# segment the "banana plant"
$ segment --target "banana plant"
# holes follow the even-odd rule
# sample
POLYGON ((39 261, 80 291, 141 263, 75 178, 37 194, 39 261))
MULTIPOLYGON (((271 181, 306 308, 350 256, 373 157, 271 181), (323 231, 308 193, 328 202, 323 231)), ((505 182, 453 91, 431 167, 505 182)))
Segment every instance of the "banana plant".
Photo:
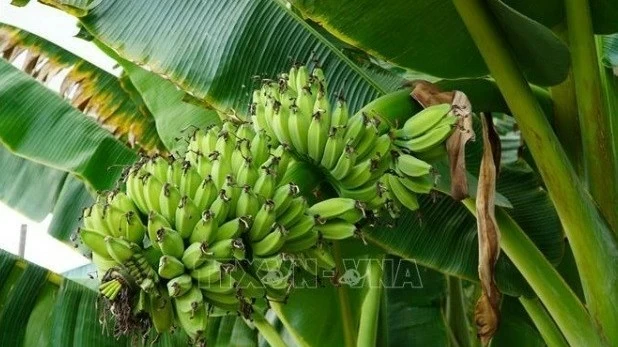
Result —
MULTIPOLYGON (((4 252, 0 253, 0 337, 5 345, 59 345, 164 344, 345 346, 418 345, 461 346, 494 345, 609 346, 618 344, 618 265, 617 160, 616 84, 618 8, 602 0, 549 1, 471 0, 391 1, 376 7, 373 1, 146 1, 100 1, 40 0, 52 11, 63 11, 78 18, 79 37, 92 42, 120 65, 118 77, 41 37, 0 22, 0 200, 35 221, 54 213, 49 233, 92 258, 94 264, 59 276, 4 252)), ((26 6, 29 1, 12 1, 14 6, 26 6)))

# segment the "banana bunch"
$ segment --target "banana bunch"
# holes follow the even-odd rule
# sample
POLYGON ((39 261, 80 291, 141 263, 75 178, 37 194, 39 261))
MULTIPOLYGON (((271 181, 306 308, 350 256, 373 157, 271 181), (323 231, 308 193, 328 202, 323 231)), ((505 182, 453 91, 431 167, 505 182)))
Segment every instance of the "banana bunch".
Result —
POLYGON ((293 269, 302 268, 317 276, 319 268, 333 269, 334 262, 326 241, 342 239, 360 234, 358 225, 365 212, 362 202, 347 198, 329 199, 310 206, 297 185, 284 180, 285 174, 297 162, 285 145, 275 143, 270 135, 248 123, 235 123, 228 121, 221 126, 196 131, 190 136, 187 152, 183 158, 145 157, 126 170, 123 180, 125 191, 117 190, 100 195, 95 204, 84 211, 82 228, 78 231, 81 241, 92 253, 93 260, 101 275, 100 294, 113 304, 123 299, 140 314, 147 314, 157 333, 170 331, 173 325, 180 325, 194 341, 201 341, 207 328, 207 316, 216 312, 240 312, 249 316, 257 299, 285 300, 293 285, 293 269), (307 260, 318 257, 317 267, 309 266, 307 260))
POLYGON ((203 342, 209 315, 237 312, 250 319, 256 300, 285 300, 294 286, 294 270, 299 268, 317 277, 321 268, 332 270, 336 265, 328 241, 362 236, 369 219, 379 217, 384 210, 396 219, 402 206, 413 210, 418 208, 416 194, 428 193, 435 184, 431 167, 424 159, 441 149, 456 120, 448 105, 430 107, 409 119, 401 129, 390 129, 380 116, 379 106, 391 100, 388 95, 375 101, 351 117, 341 94, 331 106, 327 96, 327 85, 322 69, 299 66, 280 76, 278 83, 269 81, 253 93, 249 120, 236 117, 218 126, 195 130, 189 137, 186 153, 181 157, 143 157, 125 172, 117 190, 99 195, 95 204, 84 211, 82 228, 78 230, 81 241, 91 252, 101 280, 99 290, 116 322, 142 322, 120 328, 124 333, 143 328, 144 318, 160 335, 178 325, 196 342, 203 342), (310 205, 296 184, 285 178, 301 161, 312 163, 323 171, 339 196, 310 205))
POLYGON ((420 158, 430 160, 440 156, 446 153, 444 143, 452 133, 456 125, 458 118, 452 111, 452 106, 449 104, 438 104, 424 109, 407 120, 401 129, 396 129, 392 131, 393 140, 395 147, 420 158))
POLYGON ((342 95, 337 96, 335 105, 330 104, 327 93, 327 83, 321 68, 316 68, 310 73, 306 66, 295 66, 286 74, 282 74, 278 82, 268 81, 258 90, 254 91, 250 110, 252 122, 256 131, 263 131, 286 149, 294 153, 296 158, 313 163, 327 173, 329 180, 341 195, 370 204, 377 196, 376 183, 388 167, 392 143, 384 123, 378 115, 372 116, 362 110, 355 115, 350 116, 345 99, 342 95))

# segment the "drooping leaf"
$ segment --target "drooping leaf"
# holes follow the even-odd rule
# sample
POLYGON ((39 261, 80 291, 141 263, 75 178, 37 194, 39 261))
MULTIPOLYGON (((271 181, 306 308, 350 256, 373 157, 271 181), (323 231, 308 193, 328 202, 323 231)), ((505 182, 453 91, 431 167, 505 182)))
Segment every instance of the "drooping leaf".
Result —
POLYGON ((245 114, 253 86, 257 86, 251 77, 264 78, 274 78, 279 73, 288 69, 294 61, 305 62, 315 59, 324 67, 331 91, 343 90, 353 112, 380 94, 392 90, 401 84, 401 78, 371 69, 365 69, 348 58, 300 18, 287 9, 280 1, 269 0, 247 1, 226 0, 222 1, 185 1, 180 4, 162 0, 150 1, 142 0, 129 2, 117 0, 100 2, 80 19, 83 26, 99 41, 116 52, 122 57, 167 78, 195 97, 211 105, 217 110, 226 112, 232 109, 245 114))
POLYGON ((139 148, 147 152, 155 152, 164 149, 154 126, 154 122, 147 109, 141 108, 133 102, 128 94, 122 87, 117 77, 105 71, 52 43, 40 37, 26 31, 4 24, 0 24, 0 52, 5 59, 14 62, 21 57, 25 57, 24 61, 20 68, 43 84, 51 88, 58 83, 58 77, 63 75, 60 90, 56 90, 75 107, 94 119, 120 139, 131 146, 139 148))
POLYGON ((77 228, 81 222, 80 218, 82 214, 83 209, 92 205, 94 199, 83 182, 69 174, 64 182, 53 210, 53 217, 47 233, 60 240, 68 240, 72 234, 77 228))
MULTIPOLYGON (((488 71, 481 57, 451 1, 441 0, 423 1, 391 2, 381 3, 379 7, 372 1, 322 1, 296 0, 292 2, 303 14, 324 27, 338 38, 371 54, 402 67, 427 73, 438 77, 449 78, 476 77, 487 75, 488 71)), ((569 56, 567 48, 549 29, 517 12, 499 0, 494 0, 491 7, 505 31, 516 56, 528 79, 534 83, 545 85, 557 84, 565 78, 569 65, 569 56), (539 40, 545 44, 539 45, 539 40)))
POLYGON ((64 171, 68 171, 82 178, 95 189, 110 189, 121 173, 123 166, 133 162, 136 158, 136 154, 116 140, 111 134, 98 126, 94 121, 85 117, 65 102, 55 93, 40 85, 37 81, 3 60, 0 60, 0 141, 11 151, 21 156, 64 171))
POLYGON ((67 177, 67 173, 62 171, 50 168, 44 165, 33 162, 20 157, 12 153, 0 143, 0 163, 2 163, 2 168, 0 171, 0 201, 28 217, 37 221, 43 220, 52 210, 55 204, 63 183, 67 177))

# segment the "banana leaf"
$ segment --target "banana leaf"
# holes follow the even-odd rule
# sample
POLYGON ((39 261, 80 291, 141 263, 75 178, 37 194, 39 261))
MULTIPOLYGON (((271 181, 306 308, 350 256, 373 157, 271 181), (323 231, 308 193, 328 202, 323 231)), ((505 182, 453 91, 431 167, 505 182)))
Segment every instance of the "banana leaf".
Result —
POLYGON ((43 84, 52 89, 59 83, 57 76, 63 76, 61 81, 59 90, 55 90, 73 106, 94 119, 104 128, 111 132, 122 141, 132 147, 148 152, 156 152, 164 149, 154 126, 154 121, 147 109, 136 104, 123 88, 118 78, 56 45, 30 32, 5 24, 0 24, 0 53, 8 61, 16 64, 20 57, 25 57, 20 68, 43 84))
MULTIPOLYGON (((101 326, 96 304, 97 294, 92 288, 94 280, 83 276, 89 272, 90 267, 85 267, 86 271, 72 271, 73 275, 69 274, 62 276, 25 261, 0 249, 0 345, 5 346, 55 346, 133 346, 140 343, 140 339, 118 338, 113 336, 101 326), (89 283, 89 286, 77 282, 89 283)), ((223 346, 232 344, 240 346, 257 346, 257 333, 252 330, 239 318, 234 315, 209 319, 208 345, 223 346)), ((157 343, 158 346, 181 346, 186 344, 187 336, 179 332, 163 334, 157 343)))
POLYGON ((0 140, 7 149, 20 156, 60 170, 70 172, 83 179, 94 189, 109 189, 114 185, 125 165, 129 164, 136 160, 135 153, 118 141, 108 132, 97 125, 95 121, 88 119, 50 90, 42 86, 34 79, 5 61, 0 59, 0 140))

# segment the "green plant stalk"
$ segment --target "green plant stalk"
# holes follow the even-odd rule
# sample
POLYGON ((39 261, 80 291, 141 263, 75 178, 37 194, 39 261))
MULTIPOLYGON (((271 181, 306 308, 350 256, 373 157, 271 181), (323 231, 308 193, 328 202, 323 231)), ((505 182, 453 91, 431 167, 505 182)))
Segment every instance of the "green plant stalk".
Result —
POLYGON ((372 347, 376 345, 376 340, 377 332, 383 288, 382 287, 382 258, 377 259, 369 259, 366 271, 365 282, 368 286, 366 294, 361 307, 360 321, 358 333, 357 347, 372 347))
POLYGON ((295 341, 297 346, 310 347, 310 345, 303 337, 294 327, 283 313, 282 308, 282 304, 278 302, 273 301, 269 303, 271 308, 286 329, 289 334, 293 337, 295 341))
POLYGON ((448 291, 446 306, 446 319, 459 346, 464 347, 470 347, 474 345, 471 342, 471 330, 468 323, 468 319, 465 310, 461 283, 461 279, 451 276, 446 276, 448 291))
MULTIPOLYGON (((575 93, 575 89, 572 70, 570 70, 565 80, 559 84, 548 88, 553 102, 553 120, 552 125, 561 144, 581 180, 585 178, 585 173, 583 159, 582 143, 578 112, 577 98, 575 93)), ((566 42, 568 42, 567 31, 566 25, 561 25, 553 30, 556 35, 566 42)))
POLYGON ((501 35, 500 29, 489 11, 481 0, 452 0, 485 61, 508 105, 516 119, 526 142, 537 164, 572 248, 581 278, 588 306, 595 321, 601 325, 610 342, 614 345, 618 345, 618 309, 618 268, 615 264, 618 259, 618 247, 615 235, 609 228, 597 209, 594 201, 582 185, 536 99, 518 67, 507 43, 501 35))
POLYGON ((259 332, 269 345, 273 347, 285 347, 287 346, 281 338, 279 334, 269 322, 265 318, 259 311, 255 311, 252 316, 254 325, 259 332))
MULTIPOLYGON (((614 70, 604 65, 602 58, 599 61, 600 76, 607 107, 607 115, 616 115, 618 111, 618 79, 614 74, 614 70)), ((618 117, 610 116, 609 119, 611 125, 611 129, 613 149, 615 163, 618 163, 618 117)), ((597 53, 599 57, 603 57, 603 50, 604 40, 603 36, 597 36, 596 41, 597 53)), ((614 232, 618 232, 616 228, 614 232)))
MULTIPOLYGON (((336 290, 338 295, 344 336, 345 346, 348 347, 354 347, 357 339, 354 321, 350 305, 350 299, 347 286, 339 285, 336 290)), ((341 251, 339 242, 334 241, 333 244, 333 254, 336 264, 337 271, 341 271, 343 267, 341 251)))
POLYGON ((566 19, 568 28, 568 35, 574 81, 578 107, 588 187, 593 197, 597 202, 601 211, 612 228, 618 232, 618 212, 614 206, 618 198, 618 191, 616 187, 616 168, 614 158, 611 131, 611 126, 602 87, 595 41, 589 4, 587 0, 565 0, 566 19))
POLYGON ((567 154, 580 179, 585 179, 584 158, 581 143, 581 135, 578 118, 577 103, 571 71, 566 80, 559 84, 550 88, 550 93, 554 102, 553 104, 554 108, 553 127, 560 142, 567 154))
POLYGON ((518 299, 527 312, 537 328, 546 343, 550 347, 567 347, 569 346, 564 337, 554 322, 545 309, 540 301, 536 298, 529 299, 522 296, 518 299))
MULTIPOLYGON (((600 346, 604 345, 590 316, 575 294, 560 275, 518 225, 502 208, 496 208, 496 219, 501 233, 500 244, 501 248, 518 269, 550 313, 569 343, 574 346, 600 346)), ((469 198, 462 201, 471 213, 476 214, 475 201, 469 198)))

